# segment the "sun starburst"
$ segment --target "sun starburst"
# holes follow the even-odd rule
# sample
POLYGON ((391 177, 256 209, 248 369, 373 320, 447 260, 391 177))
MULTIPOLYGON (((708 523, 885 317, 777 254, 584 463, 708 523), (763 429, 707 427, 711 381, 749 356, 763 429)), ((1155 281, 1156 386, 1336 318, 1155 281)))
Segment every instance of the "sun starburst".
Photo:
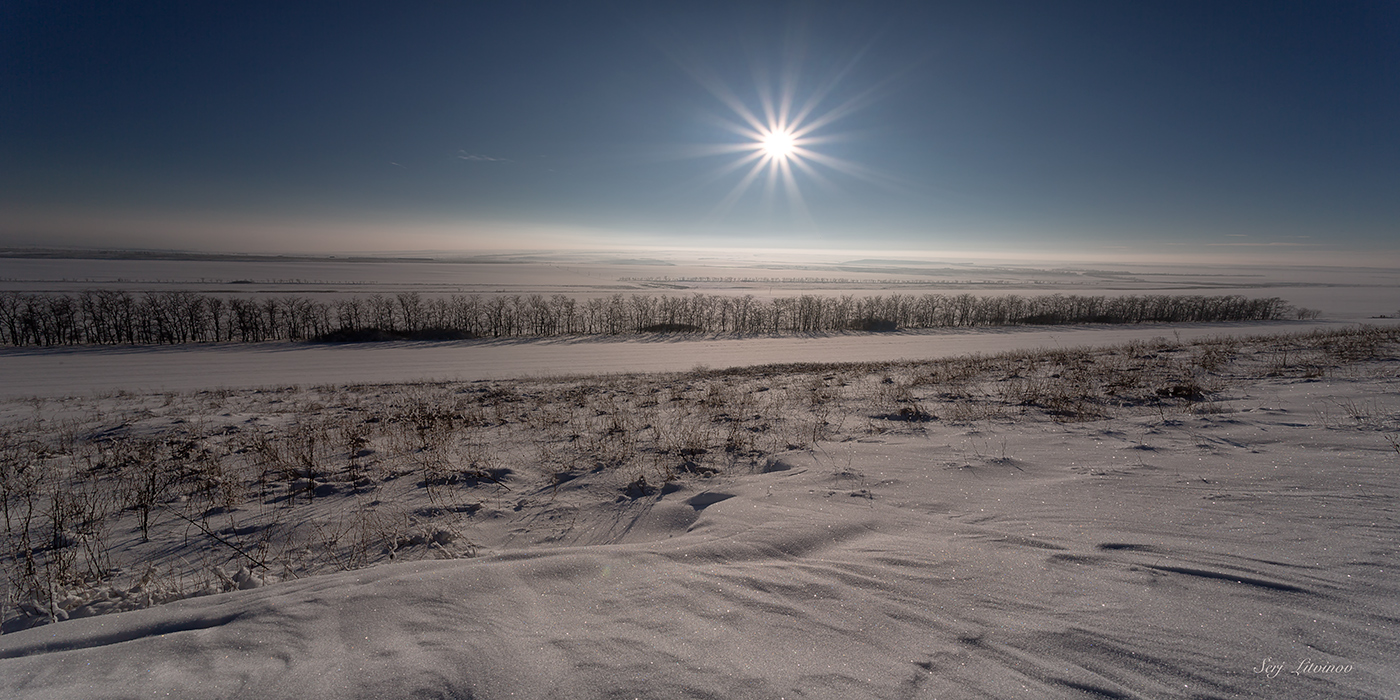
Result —
POLYGON ((730 115, 717 117, 716 124, 735 135, 738 141, 706 147, 700 155, 726 155, 732 158, 711 172, 706 181, 718 181, 742 172, 737 182, 716 206, 715 216, 724 216, 758 184, 766 209, 772 209, 780 197, 785 199, 790 213, 805 224, 812 221, 803 192, 803 183, 837 189, 824 173, 837 173, 870 181, 879 179, 872 173, 858 164, 821 152, 819 146, 841 139, 842 135, 831 131, 830 126, 868 104, 873 89, 839 101, 832 98, 841 80, 850 70, 850 66, 799 99, 799 77, 796 68, 790 65, 778 81, 768 81, 763 71, 755 71, 755 92, 758 109, 750 108, 755 100, 743 100, 725 82, 710 74, 692 70, 698 81, 730 111, 730 115))

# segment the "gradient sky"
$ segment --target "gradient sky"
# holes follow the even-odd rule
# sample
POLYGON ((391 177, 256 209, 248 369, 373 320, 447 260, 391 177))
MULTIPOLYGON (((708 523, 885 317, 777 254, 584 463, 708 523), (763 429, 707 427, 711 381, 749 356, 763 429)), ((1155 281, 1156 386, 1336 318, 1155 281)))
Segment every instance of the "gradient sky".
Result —
POLYGON ((455 250, 601 246, 776 247, 1077 256, 1400 262, 1400 2, 655 3, 651 2, 421 3, 197 2, 67 2, 0 1, 0 245, 133 247, 253 252, 455 250), (806 112, 808 158, 791 167, 792 184, 737 163, 754 145, 741 111, 765 124, 764 96, 779 110, 786 94, 793 115, 806 112))

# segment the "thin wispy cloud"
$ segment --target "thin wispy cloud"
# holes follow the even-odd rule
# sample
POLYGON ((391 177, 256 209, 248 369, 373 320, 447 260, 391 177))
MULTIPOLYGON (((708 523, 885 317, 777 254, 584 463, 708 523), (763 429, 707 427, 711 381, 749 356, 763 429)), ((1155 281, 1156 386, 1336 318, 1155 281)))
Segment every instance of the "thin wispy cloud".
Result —
POLYGON ((509 159, 479 154, 469 153, 460 149, 457 156, 458 159, 477 162, 513 162, 509 159))
POLYGON ((1230 247, 1285 247, 1306 246, 1311 244, 1293 242, 1273 241, 1268 242, 1235 242, 1213 243, 1206 243, 1205 246, 1230 247))

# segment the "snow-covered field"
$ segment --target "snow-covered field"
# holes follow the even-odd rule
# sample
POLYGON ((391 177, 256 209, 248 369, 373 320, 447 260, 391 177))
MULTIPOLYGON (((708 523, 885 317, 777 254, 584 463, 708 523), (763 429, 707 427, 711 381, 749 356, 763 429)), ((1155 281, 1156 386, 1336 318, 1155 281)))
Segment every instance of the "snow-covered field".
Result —
MULTIPOLYGON (((885 334, 847 333, 762 337, 698 337, 672 334, 520 340, 412 341, 342 345, 283 343, 53 348, 0 348, 0 397, 56 397, 97 393, 178 391, 355 383, 457 381, 562 375, 684 371, 700 366, 719 368, 778 363, 887 361, 1151 340, 1155 338, 1191 339, 1353 327, 1357 324, 1332 321, 1276 322, 1255 323, 1159 324, 1136 326, 1075 326, 920 330, 885 334)), ((1395 320, 1383 319, 1376 324, 1394 324, 1395 320)))
POLYGON ((954 330, 744 338, 660 336, 344 345, 265 344, 0 350, 0 480, 6 505, 0 695, 27 698, 225 697, 884 698, 1392 698, 1400 695, 1400 585, 1394 571, 1400 541, 1400 346, 1395 325, 1400 273, 1385 270, 1124 268, 1067 270, 881 261, 774 263, 557 257, 457 262, 0 261, 0 291, 177 288, 242 294, 731 292, 744 293, 1180 293, 1276 296, 1323 313, 1312 322, 954 330))
MULTIPOLYGON (((103 494, 124 494, 128 506, 93 524, 71 516, 48 560, 70 549, 73 572, 107 567, 107 580, 50 581, 8 626, 75 618, 0 635, 0 683, 15 697, 867 697, 1185 697, 1391 698, 1400 693, 1396 499, 1400 494, 1400 360, 1394 332, 1373 330, 1242 341, 1162 338, 1101 350, 1028 351, 928 360, 591 377, 20 398, 1 403, 10 463, 71 480, 76 513, 96 513, 103 494), (84 547, 101 541, 110 559, 93 562, 84 547)), ((64 506, 39 498, 37 523, 64 506)), ((12 561, 9 582, 25 582, 12 561)))

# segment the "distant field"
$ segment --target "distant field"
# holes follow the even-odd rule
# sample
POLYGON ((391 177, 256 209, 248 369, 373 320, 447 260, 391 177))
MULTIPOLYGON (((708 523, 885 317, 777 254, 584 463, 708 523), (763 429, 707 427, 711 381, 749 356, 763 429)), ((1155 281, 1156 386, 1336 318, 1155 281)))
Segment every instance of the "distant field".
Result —
POLYGON ((416 291, 426 295, 465 294, 565 294, 581 298, 632 292, 659 294, 751 294, 760 297, 824 294, 952 293, 1037 295, 1051 293, 1097 295, 1172 293, 1203 295, 1239 294, 1250 298, 1279 296, 1295 306, 1320 309, 1328 318, 1352 320, 1393 313, 1400 309, 1400 271, 1378 268, 1180 266, 1162 265, 1062 265, 951 262, 934 260, 878 260, 817 258, 778 262, 760 255, 638 257, 601 254, 544 254, 444 260, 297 258, 146 259, 6 257, 0 252, 0 291, 75 293, 90 289, 141 291, 180 289, 233 296, 284 294, 333 296, 416 291))

